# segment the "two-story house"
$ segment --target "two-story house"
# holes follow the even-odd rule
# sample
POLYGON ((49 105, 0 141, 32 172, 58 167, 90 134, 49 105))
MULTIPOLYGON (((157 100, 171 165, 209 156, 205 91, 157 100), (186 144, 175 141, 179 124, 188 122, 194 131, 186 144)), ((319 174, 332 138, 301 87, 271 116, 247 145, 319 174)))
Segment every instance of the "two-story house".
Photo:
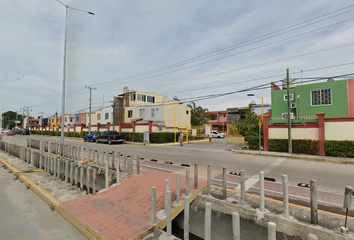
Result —
MULTIPOLYGON (((300 85, 292 85, 289 90, 290 108, 290 114, 292 129, 292 139, 308 139, 319 140, 320 148, 320 154, 324 156, 324 140, 354 140, 354 79, 338 80, 329 79, 328 81, 324 82, 300 85)), ((267 138, 280 139, 288 139, 287 131, 288 113, 287 92, 286 85, 283 83, 283 89, 272 83, 271 87, 272 109, 272 114, 271 118, 265 117, 264 126, 265 151, 268 148, 267 143, 267 138)))
POLYGON ((208 124, 212 126, 212 130, 220 131, 221 132, 226 133, 227 131, 227 111, 210 111, 209 114, 208 124))

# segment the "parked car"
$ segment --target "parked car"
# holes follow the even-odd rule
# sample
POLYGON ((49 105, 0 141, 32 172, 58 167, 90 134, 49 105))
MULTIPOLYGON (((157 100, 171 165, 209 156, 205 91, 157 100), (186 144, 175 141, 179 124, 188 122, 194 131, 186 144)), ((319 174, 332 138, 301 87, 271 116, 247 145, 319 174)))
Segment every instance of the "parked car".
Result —
POLYGON ((89 133, 83 137, 83 141, 85 142, 89 141, 90 142, 95 142, 96 140, 96 135, 97 137, 98 133, 91 133, 93 132, 89 133))
POLYGON ((15 129, 14 132, 15 134, 22 135, 23 131, 19 129, 15 129))
POLYGON ((12 131, 9 131, 5 134, 8 135, 15 135, 15 132, 11 130, 12 131))
POLYGON ((224 133, 222 133, 218 131, 212 131, 212 137, 215 138, 225 138, 225 137, 224 133))
POLYGON ((23 135, 30 135, 30 132, 28 128, 24 128, 22 132, 23 135))
POLYGON ((107 142, 108 144, 117 143, 123 143, 126 141, 126 137, 124 135, 120 134, 116 131, 105 131, 100 134, 96 136, 96 143, 103 142, 107 142))
POLYGON ((5 129, 1 131, 1 134, 5 134, 10 131, 9 129, 5 129))

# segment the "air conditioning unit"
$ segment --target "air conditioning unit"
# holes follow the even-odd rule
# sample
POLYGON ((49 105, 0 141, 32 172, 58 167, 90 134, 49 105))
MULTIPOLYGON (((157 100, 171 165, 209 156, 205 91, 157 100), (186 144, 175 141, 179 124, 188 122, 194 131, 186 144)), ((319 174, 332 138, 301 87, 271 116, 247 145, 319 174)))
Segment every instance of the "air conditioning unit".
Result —
POLYGON ((291 103, 291 108, 296 108, 296 103, 291 103))
MULTIPOLYGON (((282 119, 288 119, 288 113, 282 113, 282 119)), ((294 114, 292 113, 290 113, 290 119, 294 119, 294 114)))

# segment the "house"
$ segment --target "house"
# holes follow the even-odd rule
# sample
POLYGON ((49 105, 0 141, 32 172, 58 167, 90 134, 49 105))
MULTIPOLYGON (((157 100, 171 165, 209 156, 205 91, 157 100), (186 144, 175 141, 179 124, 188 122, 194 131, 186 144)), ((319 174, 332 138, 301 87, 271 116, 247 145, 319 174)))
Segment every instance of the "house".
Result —
MULTIPOLYGON (((325 155, 324 140, 354 140, 354 79, 350 79, 334 81, 332 78, 325 82, 294 86, 292 83, 289 90, 290 108, 290 114, 292 129, 292 139, 310 139, 319 141, 320 155, 325 155)), ((283 83, 283 89, 272 83, 271 87, 272 109, 272 117, 264 116, 264 149, 268 151, 267 139, 288 139, 287 130, 288 115, 287 92, 286 85, 283 83)))
POLYGON ((191 128, 190 119, 190 108, 185 105, 187 104, 181 101, 168 99, 167 97, 155 93, 145 92, 140 92, 135 89, 130 89, 125 87, 122 94, 117 97, 114 97, 113 103, 115 116, 114 117, 115 121, 119 120, 120 131, 145 132, 151 132, 168 131, 172 132, 176 129, 177 131, 191 128))
POLYGON ((248 110, 248 107, 241 107, 237 108, 228 108, 226 109, 227 115, 227 124, 234 125, 234 126, 236 125, 236 121, 240 120, 245 119, 245 115, 248 110))
POLYGON ((209 118, 207 123, 210 125, 212 125, 212 130, 220 131, 221 132, 226 133, 227 131, 227 111, 210 111, 209 114, 209 118))

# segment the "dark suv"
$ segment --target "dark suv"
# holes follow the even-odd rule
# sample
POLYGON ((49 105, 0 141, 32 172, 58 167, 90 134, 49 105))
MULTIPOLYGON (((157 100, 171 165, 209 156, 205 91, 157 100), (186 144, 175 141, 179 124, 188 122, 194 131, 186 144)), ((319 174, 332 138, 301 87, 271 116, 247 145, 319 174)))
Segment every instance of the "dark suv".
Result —
POLYGON ((26 135, 30 135, 30 132, 28 128, 24 128, 26 129, 23 129, 23 133, 21 134, 26 135))

